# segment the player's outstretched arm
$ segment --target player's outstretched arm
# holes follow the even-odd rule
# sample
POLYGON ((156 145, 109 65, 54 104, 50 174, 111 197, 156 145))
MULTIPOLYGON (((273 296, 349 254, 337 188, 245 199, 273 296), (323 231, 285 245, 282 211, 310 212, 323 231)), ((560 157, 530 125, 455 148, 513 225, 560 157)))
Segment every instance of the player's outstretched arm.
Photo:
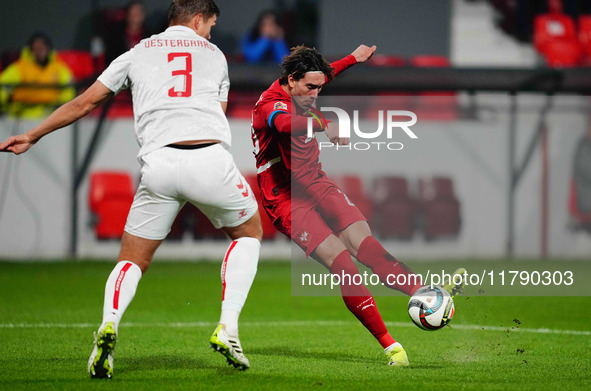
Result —
POLYGON ((114 94, 98 80, 91 86, 84 93, 58 108, 46 119, 36 127, 21 135, 12 136, 0 144, 0 151, 7 152, 11 152, 18 155, 25 152, 44 136, 56 130, 64 127, 83 117, 114 94))
POLYGON ((377 48, 375 45, 371 47, 365 45, 361 45, 349 55, 340 60, 330 63, 333 68, 333 77, 335 77, 345 70, 358 63, 364 62, 368 60, 372 57, 375 52, 377 48))
POLYGON ((356 58, 357 63, 361 63, 366 61, 370 59, 373 55, 377 49, 376 45, 369 47, 366 45, 360 45, 356 50, 351 53, 352 56, 356 58))

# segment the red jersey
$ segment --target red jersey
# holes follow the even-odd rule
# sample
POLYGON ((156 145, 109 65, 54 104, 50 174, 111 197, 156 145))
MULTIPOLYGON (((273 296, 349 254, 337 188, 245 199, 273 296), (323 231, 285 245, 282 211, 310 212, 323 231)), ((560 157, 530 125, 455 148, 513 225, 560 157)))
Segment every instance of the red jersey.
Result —
MULTIPOLYGON (((261 95, 252 112, 252 138, 258 173, 258 183, 262 192, 263 202, 268 203, 285 200, 291 198, 291 179, 305 187, 320 175, 322 167, 319 161, 319 148, 315 137, 307 138, 308 118, 297 113, 292 101, 291 96, 284 91, 278 79, 261 95)), ((331 64, 334 76, 356 63, 355 57, 351 55, 331 64)), ((322 131, 323 127, 318 121, 312 121, 314 131, 322 131)))

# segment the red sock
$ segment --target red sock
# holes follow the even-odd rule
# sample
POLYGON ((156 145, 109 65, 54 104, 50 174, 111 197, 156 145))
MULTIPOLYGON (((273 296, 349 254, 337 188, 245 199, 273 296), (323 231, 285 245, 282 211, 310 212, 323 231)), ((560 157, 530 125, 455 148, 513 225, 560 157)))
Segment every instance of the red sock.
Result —
POLYGON ((372 334, 385 349, 396 342, 389 334, 377 307, 373 297, 369 291, 363 284, 357 285, 352 282, 361 281, 361 277, 356 266, 353 262, 348 251, 345 250, 336 257, 331 266, 330 273, 341 276, 341 292, 345 303, 347 307, 372 334), (356 274, 360 277, 355 278, 356 274))
POLYGON ((360 262, 371 268, 374 273, 377 274, 381 281, 387 286, 400 291, 410 296, 423 285, 419 278, 415 278, 411 269, 406 265, 399 261, 386 251, 382 245, 372 236, 368 236, 363 241, 359 247, 357 257, 360 262), (402 281, 402 285, 397 283, 402 281), (406 276, 401 278, 401 275, 406 276))

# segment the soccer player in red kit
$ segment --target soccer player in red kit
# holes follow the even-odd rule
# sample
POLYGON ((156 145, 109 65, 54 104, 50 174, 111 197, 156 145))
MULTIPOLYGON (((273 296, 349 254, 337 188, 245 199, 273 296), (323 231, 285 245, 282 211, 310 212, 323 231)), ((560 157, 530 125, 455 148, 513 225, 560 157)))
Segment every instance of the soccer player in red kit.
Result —
MULTIPOLYGON (((351 276, 350 282, 342 280, 341 293, 347 307, 375 337, 384 349, 391 366, 405 366, 409 365, 406 351, 389 333, 376 306, 373 296, 365 286, 353 284, 354 276, 359 274, 351 256, 370 268, 385 285, 411 296, 423 283, 411 275, 410 269, 387 252, 372 235, 367 220, 359 210, 325 174, 319 161, 319 148, 315 138, 307 135, 309 116, 315 111, 315 101, 322 87, 340 73, 353 65, 367 61, 377 48, 361 45, 351 55, 330 64, 315 49, 302 46, 294 48, 281 64, 282 77, 274 82, 261 96, 253 109, 252 122, 252 136, 258 172, 258 184, 261 189, 263 206, 276 227, 295 242, 310 256, 329 269, 332 274, 351 276), (405 273, 407 283, 403 285, 393 284, 388 275, 398 276, 405 273)), ((347 145, 350 140, 339 138, 337 125, 314 115, 313 126, 314 132, 325 132, 331 142, 342 145, 347 145)))

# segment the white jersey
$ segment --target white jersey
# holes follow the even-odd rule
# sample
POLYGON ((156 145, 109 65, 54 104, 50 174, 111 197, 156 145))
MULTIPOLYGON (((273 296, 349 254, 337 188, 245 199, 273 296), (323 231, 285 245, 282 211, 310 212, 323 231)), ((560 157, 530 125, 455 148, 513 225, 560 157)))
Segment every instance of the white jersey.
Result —
POLYGON ((198 35, 190 28, 183 26, 171 26, 162 33, 143 40, 132 49, 115 59, 99 77, 99 81, 116 94, 122 90, 130 87, 132 92, 136 136, 140 146, 139 157, 171 143, 192 140, 220 140, 225 148, 229 148, 231 141, 230 127, 219 102, 227 101, 229 82, 227 63, 224 55, 215 45, 198 35))

